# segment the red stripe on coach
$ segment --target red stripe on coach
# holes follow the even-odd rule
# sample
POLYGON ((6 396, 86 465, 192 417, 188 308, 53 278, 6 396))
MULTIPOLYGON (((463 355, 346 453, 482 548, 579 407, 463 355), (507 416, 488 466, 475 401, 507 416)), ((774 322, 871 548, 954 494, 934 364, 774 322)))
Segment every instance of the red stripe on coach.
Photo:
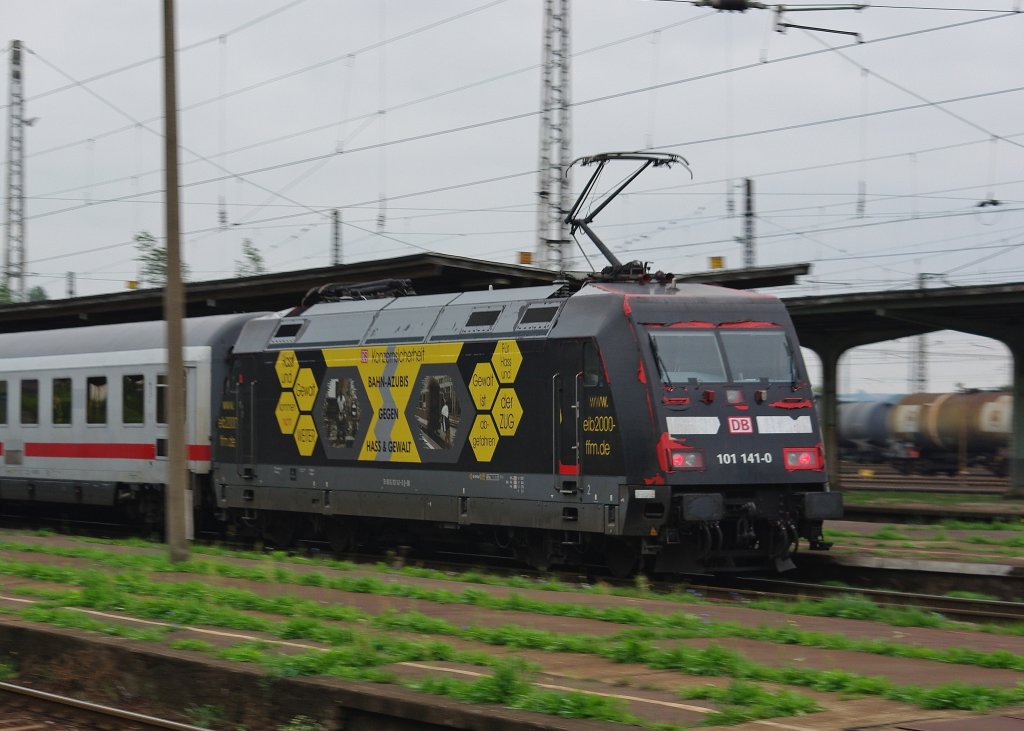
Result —
POLYGON ((154 444, 81 443, 36 443, 26 442, 24 448, 24 457, 65 458, 115 459, 129 459, 152 460, 156 458, 156 449, 154 444))
POLYGON ((212 456, 212 451, 210 445, 188 445, 187 450, 187 461, 203 461, 207 462, 211 460, 212 456))
MULTIPOLYGON (((152 460, 156 459, 156 449, 154 444, 80 443, 26 443, 24 449, 24 457, 91 459, 119 459, 152 460)), ((210 445, 187 445, 187 461, 211 461, 211 453, 210 445)))

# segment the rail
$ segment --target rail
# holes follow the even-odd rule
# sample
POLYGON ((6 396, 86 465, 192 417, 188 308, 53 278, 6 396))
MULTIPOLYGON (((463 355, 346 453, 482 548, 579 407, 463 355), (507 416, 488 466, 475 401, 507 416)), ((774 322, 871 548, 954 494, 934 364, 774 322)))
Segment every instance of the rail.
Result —
MULTIPOLYGON (((26 703, 33 712, 49 714, 56 709, 61 710, 62 720, 67 721, 65 714, 70 712, 90 722, 99 721, 109 724, 112 720, 124 722, 124 727, 141 731, 160 730, 183 731, 203 731, 200 727, 99 704, 5 682, 0 682, 0 696, 26 703)), ((103 728, 111 728, 108 724, 103 728)))

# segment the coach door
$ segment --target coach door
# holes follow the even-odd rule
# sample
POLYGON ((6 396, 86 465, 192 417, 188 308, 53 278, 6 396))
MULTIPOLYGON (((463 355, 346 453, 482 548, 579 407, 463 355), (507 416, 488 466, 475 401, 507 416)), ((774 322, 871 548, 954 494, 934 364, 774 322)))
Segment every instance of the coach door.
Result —
MULTIPOLYGON (((189 445, 196 445, 209 441, 199 439, 196 432, 196 376, 196 366, 187 366, 185 372, 184 418, 185 457, 187 461, 200 461, 209 460, 208 456, 196 453, 189 445)), ((159 373, 156 377, 155 399, 156 429, 156 455, 158 459, 165 459, 169 456, 168 427, 169 412, 168 391, 168 379, 166 373, 159 373)))

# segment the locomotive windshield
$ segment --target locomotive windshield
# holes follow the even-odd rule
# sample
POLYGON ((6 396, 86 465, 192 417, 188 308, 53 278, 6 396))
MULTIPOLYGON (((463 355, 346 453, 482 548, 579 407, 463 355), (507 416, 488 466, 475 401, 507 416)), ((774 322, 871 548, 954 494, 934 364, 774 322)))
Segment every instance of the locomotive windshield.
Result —
POLYGON ((792 350, 782 329, 730 330, 708 329, 658 329, 650 331, 651 343, 663 382, 667 384, 684 383, 692 379, 702 382, 793 382, 796 378, 792 350))

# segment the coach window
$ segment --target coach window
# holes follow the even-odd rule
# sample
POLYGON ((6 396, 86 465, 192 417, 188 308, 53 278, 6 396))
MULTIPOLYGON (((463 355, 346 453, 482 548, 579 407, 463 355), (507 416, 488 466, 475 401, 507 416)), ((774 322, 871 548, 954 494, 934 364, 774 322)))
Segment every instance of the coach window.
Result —
POLYGON ((143 375, 124 375, 122 381, 122 424, 144 424, 144 393, 145 379, 143 375))
POLYGON ((107 378, 103 376, 95 376, 87 378, 87 389, 86 420, 88 424, 95 424, 99 425, 107 423, 107 407, 108 391, 107 378))
POLYGON ((55 425, 70 425, 72 422, 72 382, 70 378, 55 378, 52 382, 52 423, 55 425))
POLYGON ((156 423, 163 425, 167 424, 166 406, 167 380, 166 375, 157 375, 156 394, 156 423))
POLYGON ((0 380, 0 425, 7 425, 7 381, 3 380, 0 380))
POLYGON ((34 425, 38 424, 38 405, 39 381, 35 379, 21 380, 21 424, 26 425, 34 425))

